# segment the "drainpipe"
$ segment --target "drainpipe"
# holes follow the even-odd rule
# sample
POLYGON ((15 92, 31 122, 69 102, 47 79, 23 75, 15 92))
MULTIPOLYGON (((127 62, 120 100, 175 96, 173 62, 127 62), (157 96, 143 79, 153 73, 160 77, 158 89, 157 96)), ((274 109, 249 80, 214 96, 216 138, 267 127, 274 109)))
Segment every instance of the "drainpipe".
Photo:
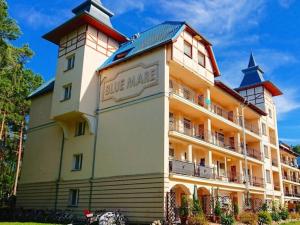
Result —
POLYGON ((246 199, 247 199, 246 203, 248 206, 249 202, 249 180, 248 167, 247 152, 246 141, 245 124, 244 108, 247 106, 246 101, 242 104, 241 103, 242 116, 241 114, 242 119, 242 123, 243 141, 243 150, 245 162, 245 174, 246 184, 247 194, 246 199))
POLYGON ((99 74, 97 74, 97 84, 98 82, 97 89, 98 92, 97 97, 97 101, 96 105, 97 105, 95 112, 96 121, 94 137, 93 152, 92 171, 91 177, 89 181, 90 183, 90 187, 89 200, 88 207, 90 211, 91 209, 92 200, 93 186, 93 181, 95 173, 95 163, 96 159, 95 158, 96 154, 97 142, 98 131, 99 121, 100 103, 101 91, 101 85, 102 81, 104 81, 105 77, 101 82, 101 78, 99 74))
POLYGON ((64 148, 65 139, 64 130, 63 132, 62 139, 61 148, 60 161, 59 165, 59 169, 58 178, 56 182, 55 198, 55 203, 54 208, 56 212, 57 209, 58 193, 59 189, 59 183, 61 179, 61 175, 62 163, 64 148))

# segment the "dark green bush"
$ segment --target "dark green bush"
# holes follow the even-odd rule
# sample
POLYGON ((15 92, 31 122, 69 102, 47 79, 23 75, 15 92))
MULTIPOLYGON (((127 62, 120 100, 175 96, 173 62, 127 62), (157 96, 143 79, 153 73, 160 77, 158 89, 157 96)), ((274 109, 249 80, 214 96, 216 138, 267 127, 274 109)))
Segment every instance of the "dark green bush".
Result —
POLYGON ((181 206, 179 210, 180 216, 182 216, 187 217, 189 214, 189 204, 187 196, 183 195, 181 201, 181 206))
POLYGON ((221 210, 220 202, 218 201, 216 201, 216 205, 214 210, 215 216, 221 216, 222 211, 221 210))
POLYGON ((260 211, 258 214, 258 224, 261 225, 270 225, 272 222, 272 218, 269 212, 265 211, 260 211))
POLYGON ((271 213, 272 220, 276 222, 280 220, 281 218, 278 212, 274 211, 271 213))
POLYGON ((221 215, 221 224, 224 225, 233 225, 235 221, 234 220, 233 216, 232 215, 228 215, 225 214, 221 215))
POLYGON ((283 207, 279 213, 281 219, 284 220, 288 219, 289 213, 287 209, 284 208, 283 207))

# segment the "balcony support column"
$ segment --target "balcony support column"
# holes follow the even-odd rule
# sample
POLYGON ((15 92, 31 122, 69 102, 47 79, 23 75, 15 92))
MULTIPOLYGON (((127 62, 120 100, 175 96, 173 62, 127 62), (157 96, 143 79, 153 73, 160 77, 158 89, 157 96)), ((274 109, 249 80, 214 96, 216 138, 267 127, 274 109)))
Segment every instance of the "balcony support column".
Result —
POLYGON ((225 173, 226 178, 228 176, 227 169, 227 158, 225 155, 224 159, 225 173))
POLYGON ((192 153, 193 149, 193 146, 192 145, 188 145, 187 158, 188 161, 191 162, 192 162, 193 157, 192 153))
POLYGON ((211 120, 208 118, 204 123, 204 128, 206 133, 207 131, 207 134, 205 138, 206 140, 207 138, 207 141, 211 143, 212 142, 212 138, 211 125, 211 120))
POLYGON ((234 136, 235 142, 236 142, 235 145, 237 152, 241 152, 241 137, 240 133, 237 132, 234 136))
POLYGON ((213 164, 212 159, 212 151, 210 150, 208 151, 207 152, 206 158, 207 166, 211 168, 212 168, 213 164))
POLYGON ((205 104, 207 105, 207 109, 210 110, 211 110, 211 93, 209 88, 206 88, 204 95, 205 99, 205 104))
POLYGON ((244 200, 243 201, 244 197, 243 195, 245 194, 242 192, 237 192, 237 202, 239 209, 239 211, 242 211, 243 210, 244 200))
POLYGON ((238 164, 238 168, 237 168, 239 172, 239 174, 244 176, 243 173, 243 164, 242 160, 237 161, 240 162, 238 164))

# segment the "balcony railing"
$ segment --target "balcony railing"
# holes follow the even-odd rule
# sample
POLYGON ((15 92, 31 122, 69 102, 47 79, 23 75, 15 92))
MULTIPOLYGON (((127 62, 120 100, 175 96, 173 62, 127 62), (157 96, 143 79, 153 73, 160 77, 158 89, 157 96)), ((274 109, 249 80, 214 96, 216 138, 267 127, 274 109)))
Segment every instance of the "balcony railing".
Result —
POLYGON ((272 159, 272 166, 278 166, 278 162, 277 159, 272 159))
MULTIPOLYGON (((220 106, 212 102, 209 108, 205 101, 204 96, 203 94, 197 94, 196 92, 189 88, 183 85, 181 85, 173 81, 172 82, 172 87, 170 87, 170 93, 174 94, 189 101, 190 102, 209 110, 215 114, 224 118, 227 120, 232 122, 238 125, 242 126, 241 118, 235 115, 234 115, 233 111, 231 111, 227 110, 220 106), (182 91, 179 90, 181 89, 182 91)), ((259 134, 259 130, 258 126, 246 120, 245 121, 245 129, 246 129, 257 134, 259 134)))
POLYGON ((279 191, 280 191, 280 184, 278 183, 274 183, 274 190, 279 191))
POLYGON ((288 165, 292 167, 299 168, 299 166, 296 162, 288 160, 285 160, 281 158, 281 163, 288 165))
POLYGON ((285 193, 284 191, 285 196, 292 197, 300 197, 300 193, 290 192, 285 191, 285 193))
MULTIPOLYGON (((224 138, 224 140, 218 139, 213 132, 210 132, 204 129, 196 129, 198 128, 193 129, 193 126, 187 127, 182 128, 184 129, 179 129, 178 122, 173 118, 174 119, 170 119, 169 126, 169 130, 171 131, 175 131, 186 135, 206 142, 231 151, 239 153, 242 153, 241 148, 237 146, 234 142, 231 142, 228 138, 224 138)), ((251 149, 252 148, 247 148, 247 155, 250 157, 260 160, 262 160, 262 156, 259 150, 251 149)))
POLYGON ((247 148, 247 156, 260 160, 262 160, 262 155, 260 151, 255 149, 247 148))
POLYGON ((300 179, 294 176, 284 175, 283 174, 283 179, 295 182, 300 183, 300 179))
MULTIPOLYGON (((204 166, 199 166, 193 163, 184 161, 176 160, 170 160, 169 163, 169 171, 172 173, 196 177, 221 181, 234 183, 241 184, 245 184, 245 179, 241 174, 232 172, 225 172, 221 174, 220 173, 218 174, 215 168, 212 168, 204 166)), ((251 186, 262 187, 264 186, 263 179, 254 176, 249 178, 249 183, 251 186)))

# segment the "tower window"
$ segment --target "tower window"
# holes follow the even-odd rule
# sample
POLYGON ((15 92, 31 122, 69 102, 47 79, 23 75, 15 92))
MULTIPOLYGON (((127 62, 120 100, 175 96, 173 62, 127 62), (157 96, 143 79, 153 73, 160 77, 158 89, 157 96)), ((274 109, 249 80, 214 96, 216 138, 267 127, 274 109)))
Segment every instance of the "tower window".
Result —
POLYGON ((81 136, 85 134, 85 130, 86 122, 79 122, 76 124, 75 135, 76 136, 81 136))
POLYGON ((191 58, 192 58, 192 46, 189 42, 185 41, 184 42, 184 54, 191 58))
POLYGON ((62 99, 63 101, 68 100, 71 98, 72 84, 68 84, 68 85, 63 86, 63 99, 62 99))
POLYGON ((271 109, 267 110, 269 111, 269 118, 272 118, 272 110, 271 109))
POLYGON ((205 67, 205 56, 202 52, 198 52, 198 64, 204 67, 205 67))
POLYGON ((82 166, 82 161, 83 155, 81 154, 76 154, 74 155, 73 156, 73 162, 72 169, 73 171, 77 171, 81 170, 82 166))
POLYGON ((264 150, 265 158, 269 158, 269 155, 268 146, 264 145, 264 150))
POLYGON ((75 207, 78 206, 79 198, 79 189, 70 189, 69 194, 69 206, 75 207))
POLYGON ((69 56, 65 59, 67 59, 66 71, 73 69, 75 64, 75 54, 74 54, 70 56, 69 56))

